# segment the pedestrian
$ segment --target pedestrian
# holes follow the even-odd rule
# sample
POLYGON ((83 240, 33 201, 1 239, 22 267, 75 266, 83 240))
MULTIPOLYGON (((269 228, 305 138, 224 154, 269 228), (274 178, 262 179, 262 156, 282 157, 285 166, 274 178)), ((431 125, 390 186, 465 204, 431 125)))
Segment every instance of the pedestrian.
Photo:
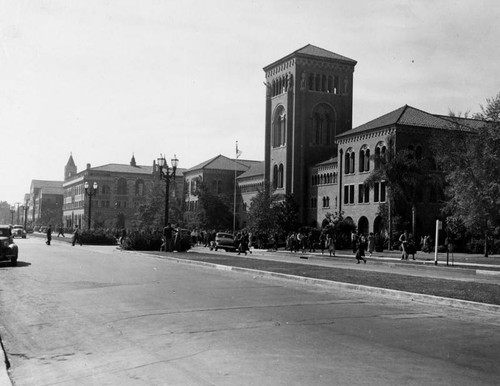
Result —
POLYGON ((357 247, 356 254, 355 256, 357 260, 357 264, 360 264, 360 260, 363 260, 366 265, 365 253, 366 245, 366 243, 361 240, 360 239, 357 243, 357 247))
POLYGON ((368 237, 368 247, 369 257, 371 257, 374 250, 375 244, 375 237, 373 233, 374 232, 370 232, 369 236, 368 237))
POLYGON ((408 258, 407 248, 408 242, 408 235, 407 231, 405 231, 400 235, 399 239, 400 245, 400 249, 402 253, 401 256, 401 260, 407 260, 408 258))
POLYGON ((122 245, 126 238, 127 234, 126 228, 123 228, 121 232, 120 240, 119 241, 120 245, 122 245))
POLYGON ((355 252, 356 254, 357 248, 358 237, 355 231, 352 231, 351 234, 351 246, 354 254, 355 252))
POLYGON ((309 232, 308 239, 309 252, 311 252, 315 253, 315 239, 313 233, 311 232, 313 231, 309 232))
POLYGON ((239 255, 243 252, 247 255, 245 243, 245 236, 240 233, 237 234, 236 242, 238 254, 239 255))
POLYGON ((327 238, 324 231, 322 231, 320 235, 320 241, 319 239, 320 245, 321 253, 324 254, 324 251, 326 246, 326 242, 327 238))
POLYGON ((72 246, 75 246, 76 243, 79 243, 81 247, 81 245, 82 245, 80 232, 79 227, 77 224, 73 233, 72 240, 72 246))
POLYGON ((292 232, 289 236, 289 244, 290 252, 297 252, 297 236, 295 232, 292 232))
POLYGON ((432 240, 430 235, 426 235, 424 239, 424 250, 425 252, 430 253, 432 249, 432 240))
POLYGON ((252 232, 249 232, 248 235, 248 250, 251 255, 252 253, 253 240, 253 236, 252 232))
POLYGON ((301 233, 301 240, 300 238, 301 243, 301 247, 302 253, 306 253, 307 248, 308 244, 308 235, 305 233, 301 233))
POLYGON ((412 234, 409 234, 408 237, 408 243, 406 247, 407 249, 407 260, 410 254, 411 256, 412 254, 412 259, 415 260, 416 249, 416 245, 413 238, 412 234))
POLYGON ((50 223, 49 225, 46 232, 47 239, 46 244, 50 246, 51 245, 52 233, 52 229, 50 223))
POLYGON ((58 237, 60 236, 65 237, 64 233, 64 229, 62 223, 59 227, 57 238, 58 237))
POLYGON ((164 242, 162 246, 163 251, 170 252, 173 250, 173 227, 172 229, 171 223, 167 223, 167 225, 163 230, 163 236, 164 242))
POLYGON ((333 234, 328 234, 327 237, 327 244, 330 256, 335 256, 335 239, 333 234))

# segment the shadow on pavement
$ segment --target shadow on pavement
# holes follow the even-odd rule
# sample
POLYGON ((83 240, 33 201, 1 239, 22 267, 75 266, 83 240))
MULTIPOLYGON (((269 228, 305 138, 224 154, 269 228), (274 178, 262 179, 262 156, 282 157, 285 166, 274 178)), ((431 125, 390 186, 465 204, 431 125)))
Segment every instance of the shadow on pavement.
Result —
POLYGON ((18 260, 17 265, 18 266, 13 267, 9 261, 1 262, 0 263, 0 269, 9 268, 16 269, 14 268, 26 267, 31 265, 31 263, 18 260))

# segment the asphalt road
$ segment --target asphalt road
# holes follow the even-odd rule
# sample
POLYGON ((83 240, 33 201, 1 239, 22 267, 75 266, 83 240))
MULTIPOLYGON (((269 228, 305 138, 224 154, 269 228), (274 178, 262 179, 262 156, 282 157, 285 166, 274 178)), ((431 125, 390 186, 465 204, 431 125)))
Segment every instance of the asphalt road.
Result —
POLYGON ((121 252, 113 247, 72 246, 55 240, 49 248, 42 239, 17 240, 21 251, 18 268, 0 264, 0 333, 11 364, 9 375, 15 385, 363 385, 496 385, 500 376, 500 319, 498 313, 478 312, 380 297, 364 293, 328 289, 320 287, 179 263, 157 256, 121 252))

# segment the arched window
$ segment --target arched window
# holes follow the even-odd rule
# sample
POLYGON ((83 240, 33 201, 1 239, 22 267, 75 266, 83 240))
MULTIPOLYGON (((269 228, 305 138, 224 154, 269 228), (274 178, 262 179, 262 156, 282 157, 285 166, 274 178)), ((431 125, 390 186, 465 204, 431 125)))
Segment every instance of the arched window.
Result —
POLYGON ((117 194, 120 195, 124 195, 128 194, 127 183, 127 182, 124 178, 120 178, 117 182, 117 194))
POLYGON ((350 148, 346 151, 345 156, 345 174, 354 173, 354 166, 355 156, 354 152, 352 148, 350 148))
POLYGON ((283 106, 279 106, 274 115, 273 121, 272 132, 272 147, 278 147, 286 145, 286 114, 283 106))
POLYGON ((365 172, 370 170, 369 159, 370 155, 370 151, 365 144, 361 149, 360 151, 359 158, 359 171, 361 172, 365 172))
POLYGON ((276 165, 274 165, 273 170, 273 189, 276 189, 278 186, 278 166, 276 165))
POLYGON ((333 144, 334 136, 335 118, 333 110, 329 106, 325 104, 319 104, 314 110, 312 114, 313 126, 311 141, 312 145, 329 145, 333 144))
POLYGON ((283 188, 284 184, 284 169, 283 164, 281 164, 279 165, 278 174, 278 188, 283 188))
POLYGON ((135 186, 135 195, 138 196, 144 196, 144 181, 141 179, 140 179, 136 181, 135 186))
POLYGON ((385 164, 386 158, 385 160, 386 154, 386 147, 384 143, 380 142, 375 148, 374 162, 375 166, 374 164, 375 169, 379 169, 384 162, 385 164))

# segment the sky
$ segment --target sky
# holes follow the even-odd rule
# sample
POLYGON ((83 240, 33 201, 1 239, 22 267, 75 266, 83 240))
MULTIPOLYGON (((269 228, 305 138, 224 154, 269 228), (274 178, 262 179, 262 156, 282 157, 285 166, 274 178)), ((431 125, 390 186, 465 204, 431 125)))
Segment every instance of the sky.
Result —
POLYGON ((353 104, 353 128, 407 104, 435 114, 478 112, 487 99, 500 93, 499 65, 500 61, 500 2, 493 0, 379 0, 181 0, 0 0, 0 201, 22 202, 33 179, 63 181, 64 167, 71 154, 80 172, 89 164, 97 166, 113 163, 128 164, 133 154, 139 165, 150 165, 163 153, 168 161, 176 154, 180 168, 189 168, 220 154, 234 158, 237 140, 244 159, 264 160, 265 98, 264 67, 306 45, 311 44, 355 60, 353 104))

